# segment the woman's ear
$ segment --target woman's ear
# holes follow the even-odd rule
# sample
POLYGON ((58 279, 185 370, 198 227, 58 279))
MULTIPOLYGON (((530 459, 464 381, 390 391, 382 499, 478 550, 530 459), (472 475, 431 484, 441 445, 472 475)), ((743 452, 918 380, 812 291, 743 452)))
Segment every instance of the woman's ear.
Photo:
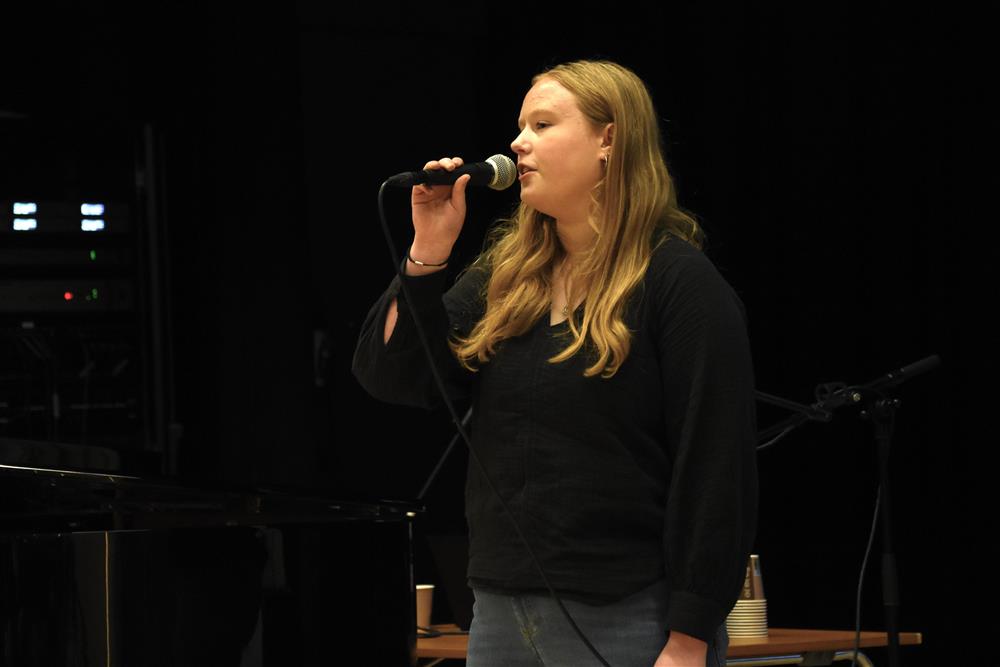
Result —
POLYGON ((602 148, 609 148, 613 145, 614 131, 614 123, 608 123, 605 127, 602 133, 602 148))

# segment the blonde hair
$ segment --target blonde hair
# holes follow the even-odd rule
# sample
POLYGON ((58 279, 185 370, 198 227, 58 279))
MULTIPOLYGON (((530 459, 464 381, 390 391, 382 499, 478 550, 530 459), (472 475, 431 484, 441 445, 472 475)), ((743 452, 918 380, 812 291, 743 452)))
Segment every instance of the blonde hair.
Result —
MULTIPOLYGON (((679 207, 672 180, 663 157, 658 119, 646 86, 631 70, 608 61, 578 61, 555 66, 533 77, 532 85, 544 78, 553 79, 572 93, 581 112, 596 128, 614 123, 612 147, 603 178, 591 192, 593 211, 588 222, 596 234, 595 244, 571 272, 572 284, 588 285, 582 322, 571 312, 568 319, 573 338, 566 348, 547 361, 560 364, 586 348, 594 360, 583 375, 612 377, 629 354, 631 334, 622 320, 628 299, 644 277, 654 248, 672 233, 701 249, 704 235, 695 217, 679 207)), ((511 217, 500 221, 487 238, 486 249, 469 268, 485 268, 490 276, 485 286, 486 312, 467 336, 448 343, 459 361, 470 370, 477 370, 472 362, 487 363, 501 341, 527 333, 551 308, 551 276, 554 267, 566 254, 557 237, 554 219, 521 202, 511 217)))

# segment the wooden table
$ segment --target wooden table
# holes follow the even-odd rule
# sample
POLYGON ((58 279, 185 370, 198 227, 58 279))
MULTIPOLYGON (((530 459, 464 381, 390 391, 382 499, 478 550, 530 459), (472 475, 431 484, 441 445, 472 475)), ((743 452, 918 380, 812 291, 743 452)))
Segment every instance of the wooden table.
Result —
MULTIPOLYGON (((850 660, 856 634, 851 630, 824 630, 769 628, 768 637, 754 638, 731 638, 727 655, 727 664, 731 666, 745 665, 829 665, 838 660, 850 660)), ((423 666, 429 667, 445 659, 465 660, 468 640, 467 635, 444 635, 431 638, 417 638, 417 657, 435 659, 423 666)), ((884 632, 863 632, 860 641, 860 648, 883 647, 888 645, 888 635, 884 632)), ((921 633, 908 632, 899 634, 899 645, 917 645, 922 643, 921 633)), ((446 632, 458 632, 458 626, 445 624, 430 626, 436 630, 446 632)), ((859 652, 857 664, 863 667, 873 664, 863 653, 859 652)))

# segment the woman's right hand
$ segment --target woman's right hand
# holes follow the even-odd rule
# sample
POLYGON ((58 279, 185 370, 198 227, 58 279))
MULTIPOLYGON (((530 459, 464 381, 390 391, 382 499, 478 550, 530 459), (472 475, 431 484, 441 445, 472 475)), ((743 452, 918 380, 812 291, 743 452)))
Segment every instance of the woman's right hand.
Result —
MULTIPOLYGON (((411 256, 423 262, 434 264, 444 262, 449 256, 463 226, 466 213, 465 189, 472 176, 463 175, 453 185, 433 185, 424 184, 413 187, 411 193, 411 205, 414 230, 414 239, 411 249, 411 256)), ((423 169, 442 169, 450 171, 465 164, 461 157, 453 157, 427 162, 423 169)))

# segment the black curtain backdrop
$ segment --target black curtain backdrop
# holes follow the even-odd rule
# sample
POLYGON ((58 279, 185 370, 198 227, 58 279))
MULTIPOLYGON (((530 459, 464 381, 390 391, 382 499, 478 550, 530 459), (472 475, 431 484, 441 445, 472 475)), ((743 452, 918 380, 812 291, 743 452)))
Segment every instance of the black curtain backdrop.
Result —
MULTIPOLYGON (((131 154, 120 145, 137 123, 152 122, 164 138, 175 366, 182 478, 207 483, 284 485, 347 497, 411 499, 416 495, 453 434, 447 414, 378 403, 357 386, 349 367, 360 324, 393 272, 377 216, 376 195, 382 179, 446 155, 474 161, 508 149, 531 76, 550 64, 577 58, 610 58, 634 69, 649 85, 662 120, 666 155, 684 206, 699 216, 709 234, 707 252, 747 305, 759 389, 807 404, 821 381, 863 382, 934 353, 944 366, 903 386, 893 443, 891 488, 901 597, 901 630, 924 632, 924 646, 903 649, 904 665, 989 664, 972 603, 993 604, 994 417, 989 389, 997 369, 990 312, 995 301, 998 253, 988 236, 995 216, 979 196, 993 189, 975 163, 985 137, 984 19, 945 5, 937 8, 763 3, 759 6, 693 2, 641 5, 492 6, 477 2, 418 6, 399 2, 352 5, 301 1, 296 4, 162 3, 143 9, 104 1, 34 9, 2 7, 2 109, 20 111, 67 137, 36 170, 55 199, 88 188, 128 196, 131 154), (72 168, 80 147, 100 142, 109 153, 83 173, 72 168)), ((857 582, 876 500, 877 468, 871 426, 847 410, 832 423, 807 425, 760 455, 760 524, 758 541, 772 627, 853 628, 857 582)), ((462 488, 467 457, 460 444, 426 498, 428 510, 415 527, 417 579, 441 583, 423 537, 464 531, 462 488)), ((474 257, 490 224, 516 205, 517 186, 507 192, 470 192, 469 216, 450 273, 474 257)), ((883 629, 877 536, 861 601, 863 629, 883 629)), ((393 191, 386 201, 398 253, 409 243, 408 192, 393 191)), ((7 161, 0 199, 13 197, 18 171, 7 161)), ((788 414, 762 404, 762 428, 788 414)), ((449 621, 447 602, 439 597, 434 621, 449 621)))

